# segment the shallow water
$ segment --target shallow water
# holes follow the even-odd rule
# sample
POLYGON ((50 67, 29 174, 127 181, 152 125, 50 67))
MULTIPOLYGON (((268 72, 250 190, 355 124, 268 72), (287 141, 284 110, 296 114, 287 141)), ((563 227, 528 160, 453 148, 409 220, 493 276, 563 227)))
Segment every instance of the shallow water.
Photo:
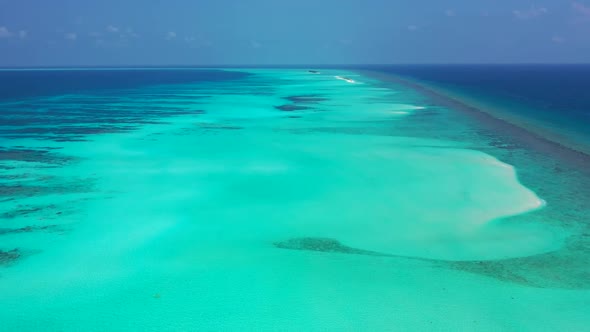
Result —
POLYGON ((416 90, 351 72, 333 70, 312 74, 304 70, 250 70, 230 71, 250 73, 229 79, 145 85, 35 97, 2 103, 2 114, 14 121, 2 127, 2 175, 0 243, 0 320, 6 330, 404 330, 583 330, 590 321, 586 314, 590 297, 587 273, 586 234, 583 184, 589 180, 572 166, 561 165, 561 174, 548 177, 556 161, 498 135, 490 127, 448 107, 440 106, 416 90), (40 120, 30 110, 62 110, 64 117, 47 111, 40 120), (580 195, 569 200, 562 193, 576 191, 580 195))

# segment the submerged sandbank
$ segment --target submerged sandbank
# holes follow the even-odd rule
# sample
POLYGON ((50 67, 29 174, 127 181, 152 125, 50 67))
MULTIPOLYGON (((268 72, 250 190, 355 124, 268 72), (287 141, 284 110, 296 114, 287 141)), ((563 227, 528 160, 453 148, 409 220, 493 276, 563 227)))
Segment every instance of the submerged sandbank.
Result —
MULTIPOLYGON (((547 201, 549 208, 530 215, 530 219, 538 219, 539 224, 553 225, 564 230, 569 234, 562 247, 550 253, 519 258, 484 262, 472 262, 457 265, 474 272, 497 270, 499 274, 513 274, 523 280, 528 280, 539 287, 560 288, 590 288, 590 279, 586 268, 590 263, 590 213, 586 203, 590 198, 590 158, 588 154, 542 136, 532 126, 521 126, 508 120, 503 113, 497 117, 494 108, 479 108, 483 105, 471 104, 472 99, 464 99, 452 93, 448 95, 436 86, 386 73, 370 71, 361 72, 387 84, 402 85, 420 92, 434 105, 440 105, 456 111, 463 118, 476 120, 470 125, 482 128, 485 135, 490 135, 492 148, 484 150, 500 159, 518 166, 519 178, 528 187, 541 194, 547 201)), ((509 219, 505 222, 520 222, 529 219, 528 214, 509 219)))

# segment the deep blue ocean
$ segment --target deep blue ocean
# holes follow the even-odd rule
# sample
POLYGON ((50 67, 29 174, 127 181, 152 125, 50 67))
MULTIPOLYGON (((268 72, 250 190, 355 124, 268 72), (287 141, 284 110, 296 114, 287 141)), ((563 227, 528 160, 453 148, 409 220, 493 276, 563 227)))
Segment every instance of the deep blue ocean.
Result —
POLYGON ((511 113, 544 123, 547 127, 564 135, 575 135, 578 141, 582 138, 584 144, 590 143, 590 64, 571 65, 424 65, 380 66, 372 68, 381 72, 399 75, 457 92, 488 104, 494 104, 511 113))
POLYGON ((46 96, 73 93, 81 93, 100 90, 106 90, 127 89, 154 85, 179 84, 197 82, 214 82, 241 78, 248 75, 242 72, 207 69, 185 69, 179 68, 175 69, 157 68, 150 69, 116 68, 107 69, 97 68, 80 69, 56 69, 34 70, 0 70, 0 100, 18 100, 24 98, 36 96, 46 96))
POLYGON ((590 65, 415 65, 413 66, 396 66, 378 67, 382 71, 415 77, 422 80, 435 82, 505 98, 510 98, 539 108, 544 111, 565 113, 569 116, 577 116, 590 122, 590 65))

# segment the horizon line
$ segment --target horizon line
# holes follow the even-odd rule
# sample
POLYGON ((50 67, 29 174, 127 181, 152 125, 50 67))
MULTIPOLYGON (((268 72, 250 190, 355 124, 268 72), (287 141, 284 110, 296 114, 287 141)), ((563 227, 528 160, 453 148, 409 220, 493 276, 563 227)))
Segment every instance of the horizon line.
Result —
POLYGON ((157 69, 174 68, 178 69, 201 68, 288 68, 318 68, 333 69, 351 67, 371 67, 394 66, 524 66, 528 65, 545 66, 553 66, 590 65, 590 62, 570 62, 566 63, 540 62, 526 62, 504 63, 469 62, 463 63, 436 63, 395 63, 373 64, 149 64, 127 65, 50 65, 28 66, 0 66, 0 70, 31 69, 107 69, 111 68, 116 69, 157 69))

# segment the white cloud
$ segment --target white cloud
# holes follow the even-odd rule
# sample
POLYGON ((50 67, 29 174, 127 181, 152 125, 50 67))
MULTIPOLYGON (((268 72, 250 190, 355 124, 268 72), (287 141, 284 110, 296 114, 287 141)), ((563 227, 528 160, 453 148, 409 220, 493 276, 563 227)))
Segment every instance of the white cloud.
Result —
POLYGON ((77 40, 78 36, 76 33, 70 32, 71 33, 66 33, 64 36, 64 38, 68 40, 75 41, 77 40))
POLYGON ((590 18, 590 6, 587 6, 582 3, 577 2, 573 2, 572 4, 572 8, 579 14, 586 17, 590 18))
POLYGON ((517 19, 526 20, 535 18, 540 17, 546 14, 548 14, 548 9, 544 7, 539 7, 533 6, 528 9, 522 10, 513 10, 513 14, 517 19))
POLYGON ((445 10, 445 15, 451 17, 455 16, 456 14, 456 12, 452 9, 449 9, 445 10))
POLYGON ((167 33, 165 38, 168 40, 171 40, 176 38, 177 36, 176 32, 172 31, 171 31, 167 33))
POLYGON ((12 37, 13 33, 9 31, 9 29, 3 26, 0 26, 0 38, 8 38, 12 37))
POLYGON ((121 37, 126 38, 126 37, 133 38, 139 38, 139 34, 138 34, 131 28, 127 28, 125 31, 125 33, 121 35, 121 37))
POLYGON ((106 29, 108 32, 115 33, 119 31, 119 28, 115 26, 112 25, 108 25, 106 28, 106 29))
POLYGON ((572 23, 577 25, 578 24, 586 24, 590 22, 590 5, 584 5, 586 4, 579 2, 575 1, 571 3, 571 8, 574 12, 574 15, 572 19, 572 23))

